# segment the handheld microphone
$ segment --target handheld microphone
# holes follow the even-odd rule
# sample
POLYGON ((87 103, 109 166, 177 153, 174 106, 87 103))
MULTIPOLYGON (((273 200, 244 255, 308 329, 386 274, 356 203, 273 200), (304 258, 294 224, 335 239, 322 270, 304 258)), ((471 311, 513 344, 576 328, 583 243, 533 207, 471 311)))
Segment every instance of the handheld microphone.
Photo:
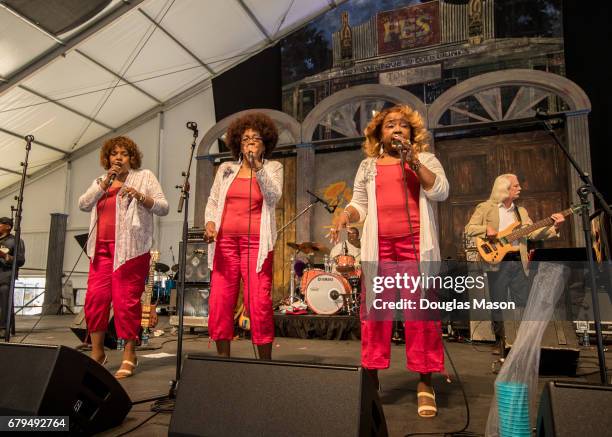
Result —
MULTIPOLYGON (((108 186, 110 187, 113 183, 115 180, 117 176, 116 174, 111 174, 111 175, 109 179, 108 186)), ((120 162, 113 165, 116 165, 121 166, 120 162)))
POLYGON ((253 152, 248 152, 247 155, 247 159, 251 168, 255 167, 254 166, 254 156, 253 152))
POLYGON ((392 147, 397 150, 406 150, 410 151, 411 149, 411 144, 410 140, 405 139, 405 144, 403 137, 399 134, 394 134, 391 143, 392 147))

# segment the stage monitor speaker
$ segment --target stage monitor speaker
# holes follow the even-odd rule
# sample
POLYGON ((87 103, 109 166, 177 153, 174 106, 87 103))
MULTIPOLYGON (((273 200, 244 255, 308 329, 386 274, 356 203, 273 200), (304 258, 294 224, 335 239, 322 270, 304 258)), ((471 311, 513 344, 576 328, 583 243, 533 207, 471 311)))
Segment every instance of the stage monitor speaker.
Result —
MULTIPOLYGON (((572 376, 576 375, 580 352, 580 347, 578 344, 574 328, 572 322, 568 321, 550 321, 547 325, 542 338, 539 371, 540 375, 563 375, 572 376)), ((506 356, 509 352, 516 339, 520 326, 520 322, 512 321, 504 321, 506 356)))
MULTIPOLYGON (((188 240, 187 246, 186 257, 185 282, 188 283, 203 283, 210 282, 210 271, 208 265, 208 244, 202 240, 188 240)), ((182 250, 182 241, 179 245, 179 250, 182 250)))
MULTIPOLYGON (((70 328, 73 333, 84 343, 86 343, 87 337, 87 327, 84 310, 81 310, 79 314, 76 315, 70 328)), ((112 307, 110 308, 108 328, 105 336, 104 343, 105 347, 112 349, 117 349, 117 336, 114 324, 114 316, 112 307)))
POLYGON ((558 382, 549 382, 545 387, 541 397, 537 422, 537 437, 563 437, 586 436, 590 437, 609 436, 612 428, 612 414, 608 411, 612 403, 612 387, 605 386, 558 382))
POLYGON ((70 432, 92 434, 120 425, 132 407, 130 398, 116 379, 102 366, 87 356, 73 349, 62 346, 54 346, 0 343, 0 416, 69 416, 70 432))
POLYGON ((169 436, 202 436, 235 435, 286 436, 293 435, 319 437, 324 435, 337 436, 387 436, 387 429, 384 415, 376 389, 366 372, 359 367, 241 359, 225 359, 194 354, 190 354, 185 361, 169 430, 169 436))

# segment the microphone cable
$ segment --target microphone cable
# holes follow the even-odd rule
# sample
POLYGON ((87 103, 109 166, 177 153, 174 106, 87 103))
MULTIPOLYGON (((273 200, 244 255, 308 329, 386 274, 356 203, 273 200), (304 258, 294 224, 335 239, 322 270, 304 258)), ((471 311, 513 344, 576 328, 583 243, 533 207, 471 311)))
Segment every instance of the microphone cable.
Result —
MULTIPOLYGON (((469 427, 470 421, 470 412, 469 403, 465 389, 455 365, 447 348, 442 337, 441 343, 445 354, 448 358, 452 368, 453 372, 462 392, 467 416, 465 425, 459 431, 443 432, 423 432, 406 434, 404 437, 419 435, 437 435, 442 434, 447 435, 462 434, 469 427)), ((408 216, 409 230, 411 237, 413 253, 415 257, 417 269, 420 278, 422 274, 420 266, 420 255, 416 249, 415 238, 410 213, 408 181, 407 180, 407 172, 405 168, 405 158, 404 151, 400 149, 400 161, 402 173, 402 178, 404 187, 406 212, 408 216)), ((450 383, 450 379, 447 375, 447 382, 450 383)), ((412 142, 409 143, 412 150, 412 142)), ((406 334, 404 329, 404 331, 404 337, 406 334)))
MULTIPOLYGON (((253 166, 252 168, 253 160, 247 158, 249 165, 249 171, 250 175, 249 180, 249 207, 248 220, 247 243, 247 284, 244 288, 244 290, 248 290, 248 310, 245 303, 245 312, 249 320, 249 331, 251 331, 251 343, 255 359, 259 359, 258 351, 253 341, 253 326, 250 314, 252 307, 252 294, 250 276, 250 260, 251 238, 251 228, 252 206, 252 202, 253 166)), ((244 299, 244 292, 243 297, 244 299)))

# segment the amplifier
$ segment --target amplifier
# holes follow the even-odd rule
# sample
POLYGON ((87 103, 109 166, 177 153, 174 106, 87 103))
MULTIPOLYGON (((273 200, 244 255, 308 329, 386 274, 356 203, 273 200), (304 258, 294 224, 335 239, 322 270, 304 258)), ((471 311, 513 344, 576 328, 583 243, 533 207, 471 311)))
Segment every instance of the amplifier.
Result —
MULTIPOLYGON (((199 286, 191 285, 185 286, 184 307, 184 316, 183 320, 184 326, 195 326, 208 327, 209 304, 210 287, 206 284, 200 284, 199 286)), ((172 290, 170 300, 170 306, 177 311, 177 301, 176 290, 172 290)), ((174 326, 178 326, 179 322, 178 314, 170 317, 170 325, 174 326)))
MULTIPOLYGON (((188 240, 187 244, 186 257, 185 280, 186 283, 201 283, 210 281, 210 270, 208 266, 208 244, 202 239, 200 240, 188 240)), ((182 250, 182 241, 179 245, 179 250, 182 250)))
POLYGON ((193 227, 188 229, 188 241, 204 241, 204 229, 202 228, 197 227, 193 227))

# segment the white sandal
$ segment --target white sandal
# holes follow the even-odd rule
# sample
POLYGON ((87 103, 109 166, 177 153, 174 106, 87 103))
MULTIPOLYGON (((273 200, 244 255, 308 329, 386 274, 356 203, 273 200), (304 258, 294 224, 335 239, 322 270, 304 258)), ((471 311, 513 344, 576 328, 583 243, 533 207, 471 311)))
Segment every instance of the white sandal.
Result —
POLYGON ((135 369, 138 365, 138 361, 136 358, 135 363, 128 360, 123 360, 121 364, 126 364, 130 365, 133 369, 118 369, 114 375, 116 379, 122 379, 133 376, 135 369))
POLYGON ((426 397, 431 399, 434 401, 434 405, 424 405, 418 406, 417 412, 419 417, 426 418, 434 418, 437 414, 437 405, 435 405, 435 391, 433 394, 425 391, 417 392, 417 404, 420 397, 426 397), (434 412, 434 414, 427 414, 423 415, 421 413, 426 411, 434 412))

